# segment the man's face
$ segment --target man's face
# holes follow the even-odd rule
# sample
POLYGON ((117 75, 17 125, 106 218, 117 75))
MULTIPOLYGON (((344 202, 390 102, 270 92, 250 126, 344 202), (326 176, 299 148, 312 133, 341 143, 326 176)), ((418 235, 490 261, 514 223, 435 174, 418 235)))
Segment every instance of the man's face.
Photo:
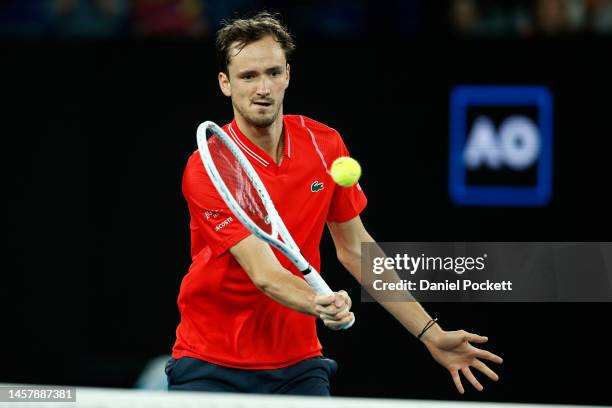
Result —
POLYGON ((235 111, 251 124, 257 127, 268 127, 277 119, 281 111, 285 91, 289 83, 289 66, 286 61, 285 54, 279 43, 272 36, 268 36, 249 44, 240 50, 233 47, 230 51, 230 61, 228 67, 229 78, 225 73, 219 73, 219 84, 224 94, 231 97, 235 111))

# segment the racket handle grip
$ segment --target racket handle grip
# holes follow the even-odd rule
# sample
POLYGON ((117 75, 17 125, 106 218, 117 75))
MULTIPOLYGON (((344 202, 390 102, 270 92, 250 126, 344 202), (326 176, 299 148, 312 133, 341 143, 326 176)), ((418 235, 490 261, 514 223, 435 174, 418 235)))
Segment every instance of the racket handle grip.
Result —
POLYGON ((313 289, 317 295, 323 295, 321 296, 329 295, 333 295, 333 292, 324 280, 323 280, 318 272, 311 268, 310 272, 304 275, 306 281, 313 289))
MULTIPOLYGON (((306 281, 313 289, 317 295, 333 295, 334 293, 327 284, 322 278, 318 272, 311 268, 310 272, 304 275, 306 281)), ((352 312, 352 320, 345 325, 340 328, 344 330, 348 329, 354 325, 355 321, 355 316, 352 312)))

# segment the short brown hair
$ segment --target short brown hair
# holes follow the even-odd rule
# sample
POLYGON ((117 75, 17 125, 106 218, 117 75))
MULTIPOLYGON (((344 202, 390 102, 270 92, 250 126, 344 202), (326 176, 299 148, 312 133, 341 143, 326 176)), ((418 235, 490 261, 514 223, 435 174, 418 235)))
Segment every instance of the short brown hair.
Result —
POLYGON ((233 44, 237 42, 237 48, 240 50, 250 43, 257 41, 269 35, 273 36, 285 52, 285 56, 288 62, 291 54, 295 47, 293 39, 287 28, 281 23, 278 15, 264 11, 258 13, 251 18, 223 21, 223 27, 216 33, 216 52, 220 71, 228 74, 228 66, 230 62, 230 49, 233 44))

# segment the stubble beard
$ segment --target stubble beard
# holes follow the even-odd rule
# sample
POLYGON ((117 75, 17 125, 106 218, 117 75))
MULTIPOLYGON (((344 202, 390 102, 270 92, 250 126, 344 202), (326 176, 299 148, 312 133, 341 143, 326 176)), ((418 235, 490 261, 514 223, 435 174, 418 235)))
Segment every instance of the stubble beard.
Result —
POLYGON ((252 125, 259 128, 266 128, 272 125, 276 121, 279 116, 282 105, 283 104, 279 104, 275 112, 269 115, 248 114, 241 109, 235 105, 236 109, 247 122, 252 125))

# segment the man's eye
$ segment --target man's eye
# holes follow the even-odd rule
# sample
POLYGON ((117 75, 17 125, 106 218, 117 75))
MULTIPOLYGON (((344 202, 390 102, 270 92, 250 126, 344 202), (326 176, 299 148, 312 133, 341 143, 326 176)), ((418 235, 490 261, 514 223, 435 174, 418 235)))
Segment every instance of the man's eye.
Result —
POLYGON ((247 75, 243 76, 243 79, 248 80, 250 80, 254 78, 254 76, 252 75, 247 75))

